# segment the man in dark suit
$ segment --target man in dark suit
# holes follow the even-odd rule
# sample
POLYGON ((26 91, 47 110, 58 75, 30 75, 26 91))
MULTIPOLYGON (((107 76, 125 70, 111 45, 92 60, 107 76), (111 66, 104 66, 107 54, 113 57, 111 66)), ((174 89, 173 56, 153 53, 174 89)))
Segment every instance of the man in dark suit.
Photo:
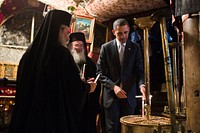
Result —
POLYGON ((125 19, 120 18, 116 20, 113 24, 113 29, 112 31, 116 38, 102 45, 99 58, 97 64, 97 74, 101 73, 100 81, 103 85, 103 104, 105 116, 105 133, 120 133, 120 117, 133 114, 136 106, 136 101, 135 97, 137 89, 137 81, 139 81, 138 83, 140 90, 144 97, 145 97, 144 73, 143 70, 143 57, 139 45, 128 40, 129 33, 130 29, 128 23, 125 19), (121 56, 122 53, 122 58, 121 56))

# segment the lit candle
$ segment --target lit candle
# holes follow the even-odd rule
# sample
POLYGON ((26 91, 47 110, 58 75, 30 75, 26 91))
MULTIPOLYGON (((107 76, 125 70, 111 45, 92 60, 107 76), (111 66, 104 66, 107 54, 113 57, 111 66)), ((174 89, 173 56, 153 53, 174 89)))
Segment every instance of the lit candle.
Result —
POLYGON ((85 68, 86 64, 83 65, 82 73, 82 77, 80 78, 84 79, 85 72, 85 68))
POLYGON ((95 84, 97 82, 101 74, 98 74, 94 82, 95 84))
POLYGON ((144 117, 145 113, 145 106, 144 108, 145 105, 145 101, 144 103, 145 100, 143 96, 142 99, 142 117, 144 117))

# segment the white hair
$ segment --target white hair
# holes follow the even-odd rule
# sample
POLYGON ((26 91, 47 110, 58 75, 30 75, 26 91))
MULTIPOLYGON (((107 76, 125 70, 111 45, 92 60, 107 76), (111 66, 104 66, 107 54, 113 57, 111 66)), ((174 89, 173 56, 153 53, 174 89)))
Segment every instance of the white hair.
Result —
POLYGON ((80 64, 84 62, 86 62, 85 52, 84 48, 79 54, 75 49, 71 48, 73 49, 70 49, 70 51, 73 57, 76 64, 80 64))

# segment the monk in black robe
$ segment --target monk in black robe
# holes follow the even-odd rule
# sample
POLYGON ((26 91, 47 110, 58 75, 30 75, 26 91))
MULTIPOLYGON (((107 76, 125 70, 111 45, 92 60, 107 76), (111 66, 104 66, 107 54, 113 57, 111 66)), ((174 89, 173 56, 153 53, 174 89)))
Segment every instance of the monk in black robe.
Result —
MULTIPOLYGON (((70 42, 68 46, 77 65, 79 69, 80 75, 82 78, 82 80, 91 81, 92 81, 95 79, 96 75, 96 65, 92 60, 91 58, 87 56, 87 52, 85 36, 84 33, 78 32, 73 32, 75 33, 71 33, 69 37, 70 38, 70 42)), ((81 122, 82 128, 82 133, 96 133, 97 131, 96 123, 97 115, 101 112, 99 100, 101 88, 99 81, 95 90, 86 90, 84 91, 85 101, 82 113, 82 118, 81 122)))
MULTIPOLYGON (((12 116, 9 133, 80 133, 80 120, 82 109, 81 109, 83 98, 83 90, 89 86, 90 89, 90 84, 84 84, 80 78, 78 69, 69 50, 65 46, 69 39, 70 27, 71 15, 66 12, 57 10, 53 10, 48 12, 43 21, 36 35, 34 40, 25 53, 20 61, 17 75, 16 98, 14 110, 12 116)), ((95 85, 91 85, 94 89, 95 85)))

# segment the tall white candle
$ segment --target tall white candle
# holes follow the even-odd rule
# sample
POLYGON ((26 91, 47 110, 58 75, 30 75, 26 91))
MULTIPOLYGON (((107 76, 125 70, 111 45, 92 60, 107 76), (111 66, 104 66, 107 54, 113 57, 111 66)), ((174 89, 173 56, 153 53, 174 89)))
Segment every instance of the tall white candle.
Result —
POLYGON ((83 65, 82 73, 82 77, 80 78, 84 78, 85 72, 85 68, 86 64, 83 65))

